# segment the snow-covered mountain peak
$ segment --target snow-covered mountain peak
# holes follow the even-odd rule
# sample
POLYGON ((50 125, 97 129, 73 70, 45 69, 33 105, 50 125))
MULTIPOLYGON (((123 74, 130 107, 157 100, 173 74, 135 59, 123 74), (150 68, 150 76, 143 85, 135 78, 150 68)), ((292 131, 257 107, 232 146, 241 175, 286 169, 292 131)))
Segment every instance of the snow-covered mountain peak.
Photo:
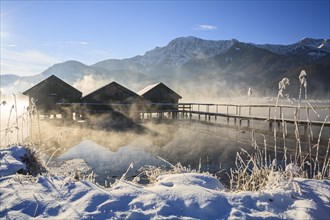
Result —
POLYGON ((157 47, 154 49, 145 53, 145 55, 139 58, 138 62, 142 64, 147 65, 167 64, 171 66, 175 66, 180 65, 186 63, 192 59, 205 58, 212 57, 219 54, 223 53, 230 49, 234 44, 236 40, 221 40, 217 41, 211 40, 206 40, 190 36, 188 37, 183 37, 177 38, 168 43, 165 47, 157 47))
POLYGON ((300 41, 299 39, 299 43, 303 43, 308 42, 314 39, 306 37, 303 37, 300 41))
POLYGON ((326 39, 318 39, 308 38, 304 38, 300 40, 298 44, 301 46, 306 46, 314 48, 320 48, 318 49, 326 47, 328 40, 326 39))
POLYGON ((305 54, 310 54, 311 52, 316 53, 322 55, 318 57, 323 57, 326 53, 330 53, 330 48, 329 39, 320 39, 306 38, 302 38, 302 39, 295 43, 288 45, 282 45, 266 44, 262 45, 252 44, 255 46, 271 51, 271 52, 283 55, 288 55, 292 54, 301 53, 304 51, 305 54))
MULTIPOLYGON (((206 40, 191 36, 186 37, 182 37, 174 39, 165 46, 156 48, 147 52, 142 56, 135 58, 135 63, 145 65, 161 65, 165 67, 175 67, 186 63, 193 59, 210 58, 226 52, 235 45, 240 43, 237 39, 225 40, 206 40)), ((249 44, 281 55, 304 54, 316 58, 324 57, 327 53, 330 53, 329 39, 322 39, 304 38, 297 42, 289 45, 281 45, 267 44, 263 45, 249 44)))

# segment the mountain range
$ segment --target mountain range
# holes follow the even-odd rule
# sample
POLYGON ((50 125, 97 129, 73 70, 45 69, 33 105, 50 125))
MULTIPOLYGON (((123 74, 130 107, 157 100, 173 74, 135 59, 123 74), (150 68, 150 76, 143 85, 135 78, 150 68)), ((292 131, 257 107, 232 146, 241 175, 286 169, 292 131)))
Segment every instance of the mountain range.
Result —
POLYGON ((51 75, 56 75, 77 88, 85 94, 105 84, 115 81, 136 92, 149 84, 163 82, 189 101, 200 101, 214 99, 219 99, 223 97, 245 96, 249 88, 252 88, 253 94, 263 96, 277 96, 278 82, 284 77, 289 78, 290 84, 286 92, 292 97, 298 97, 299 91, 299 75, 301 70, 305 70, 307 74, 308 88, 308 96, 316 98, 330 98, 330 46, 329 39, 319 39, 305 38, 293 44, 287 45, 280 45, 266 44, 262 45, 241 42, 237 40, 206 40, 194 37, 181 37, 173 40, 163 47, 157 47, 141 56, 137 56, 127 59, 108 59, 89 66, 77 61, 68 61, 53 65, 41 73, 34 76, 24 77, 13 75, 1 75, 1 88, 6 89, 14 86, 24 91, 32 85, 51 75))

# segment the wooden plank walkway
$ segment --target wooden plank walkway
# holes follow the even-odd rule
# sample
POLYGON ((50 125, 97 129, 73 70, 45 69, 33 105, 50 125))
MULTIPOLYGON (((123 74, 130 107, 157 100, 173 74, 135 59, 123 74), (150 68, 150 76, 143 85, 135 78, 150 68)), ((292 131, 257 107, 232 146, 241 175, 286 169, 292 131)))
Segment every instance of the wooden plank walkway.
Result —
POLYGON ((330 127, 330 123, 329 118, 326 120, 308 120, 310 114, 312 113, 316 115, 319 114, 317 111, 326 111, 325 114, 330 116, 330 106, 318 106, 306 105, 302 106, 282 105, 278 106, 272 105, 246 105, 224 104, 193 103, 178 103, 178 111, 182 114, 188 114, 189 118, 192 118, 193 115, 197 115, 199 120, 201 120, 200 116, 204 116, 206 120, 210 121, 210 117, 214 117, 215 121, 217 120, 217 117, 223 117, 229 119, 239 120, 240 126, 242 120, 250 121, 251 120, 264 121, 269 122, 269 126, 272 127, 273 123, 277 123, 279 124, 283 122, 293 124, 297 123, 299 125, 306 126, 310 124, 312 125, 330 127), (284 115, 284 111, 289 112, 287 111, 291 110, 292 117, 285 117, 281 118, 281 115, 284 115), (263 108, 263 115, 252 115, 252 110, 256 110, 260 113, 263 108), (295 120, 293 115, 296 114, 299 118, 302 110, 305 117, 295 120), (247 109, 243 115, 243 108, 247 109))

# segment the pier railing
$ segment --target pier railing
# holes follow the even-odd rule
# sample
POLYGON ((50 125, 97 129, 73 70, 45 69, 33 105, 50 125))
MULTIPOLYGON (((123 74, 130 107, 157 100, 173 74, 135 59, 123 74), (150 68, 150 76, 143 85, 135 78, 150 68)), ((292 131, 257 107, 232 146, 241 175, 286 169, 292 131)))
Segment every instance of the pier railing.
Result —
POLYGON ((187 114, 191 117, 196 114, 199 120, 201 120, 201 116, 204 116, 206 120, 210 121, 213 116, 215 121, 219 117, 226 117, 228 121, 230 119, 238 120, 240 124, 244 120, 250 121, 251 120, 257 120, 268 121, 271 123, 284 121, 288 123, 293 123, 297 122, 300 124, 306 124, 310 123, 319 125, 330 126, 330 121, 324 121, 325 117, 330 114, 330 105, 319 105, 313 106, 309 103, 304 105, 297 106, 291 105, 258 104, 223 104, 201 103, 179 103, 178 106, 179 112, 187 114))

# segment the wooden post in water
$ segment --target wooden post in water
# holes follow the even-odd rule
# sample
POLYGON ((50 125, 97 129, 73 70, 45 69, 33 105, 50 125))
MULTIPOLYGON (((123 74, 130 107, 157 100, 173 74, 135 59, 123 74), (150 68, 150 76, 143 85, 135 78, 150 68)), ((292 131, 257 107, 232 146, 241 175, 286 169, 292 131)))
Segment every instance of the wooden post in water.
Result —
MULTIPOLYGON (((251 106, 249 106, 249 117, 251 117, 251 106)), ((248 119, 247 122, 248 127, 250 127, 250 119, 248 119)))
MULTIPOLYGON (((218 105, 216 105, 216 114, 218 114, 218 105)), ((215 115, 215 122, 217 122, 217 115, 215 115)))
POLYGON ((236 126, 236 122, 237 118, 236 116, 238 115, 238 110, 236 104, 235 107, 235 114, 234 121, 236 126))
POLYGON ((307 116, 309 119, 309 110, 310 108, 308 106, 307 111, 307 116))
POLYGON ((273 121, 269 120, 269 131, 272 132, 272 122, 273 121))
POLYGON ((241 106, 239 106, 239 125, 240 127, 242 123, 241 120, 242 122, 241 117, 241 106))
POLYGON ((273 124, 271 120, 271 106, 269 106, 268 118, 269 122, 269 131, 272 132, 272 128, 273 124))
POLYGON ((307 125, 308 124, 304 125, 304 135, 306 138, 308 129, 307 125))

